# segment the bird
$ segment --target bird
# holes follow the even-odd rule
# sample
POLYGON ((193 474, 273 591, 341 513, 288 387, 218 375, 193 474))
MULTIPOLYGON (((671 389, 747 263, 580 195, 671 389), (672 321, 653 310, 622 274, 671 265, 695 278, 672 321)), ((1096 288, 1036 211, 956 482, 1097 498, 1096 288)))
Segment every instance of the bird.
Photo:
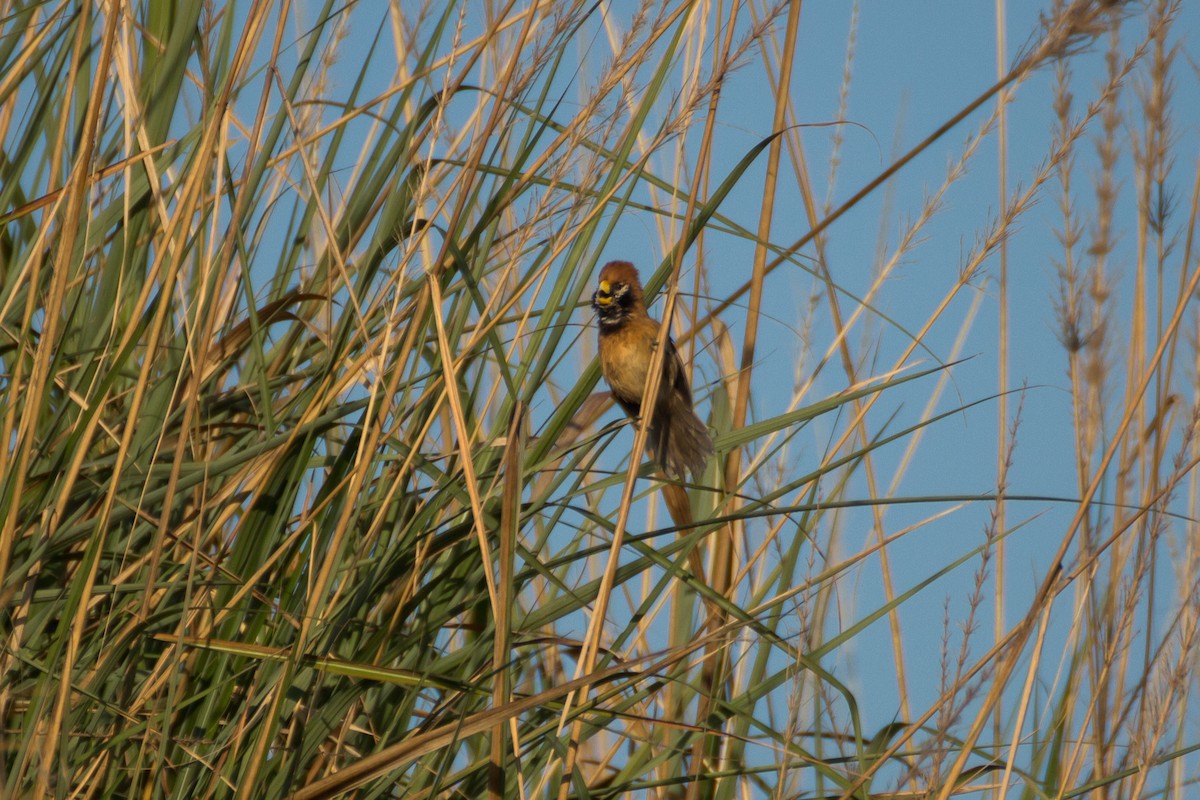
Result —
POLYGON ((662 361, 663 374, 659 382, 656 400, 650 414, 643 414, 642 400, 658 340, 660 323, 648 315, 637 269, 628 261, 611 261, 602 268, 592 304, 598 318, 599 355, 601 370, 615 400, 635 423, 647 422, 649 455, 668 476, 684 480, 686 471, 699 480, 713 451, 713 443, 707 428, 694 412, 690 384, 674 341, 668 335, 662 361))

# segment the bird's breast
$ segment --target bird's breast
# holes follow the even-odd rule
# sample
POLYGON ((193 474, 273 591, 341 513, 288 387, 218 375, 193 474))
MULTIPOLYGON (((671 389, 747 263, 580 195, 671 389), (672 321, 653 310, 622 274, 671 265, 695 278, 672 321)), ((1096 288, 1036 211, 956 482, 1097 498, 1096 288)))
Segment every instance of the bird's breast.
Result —
POLYGON ((603 334, 600 349, 601 367, 606 380, 614 393, 620 399, 634 403, 640 402, 647 380, 648 369, 651 362, 657 326, 647 326, 647 331, 633 326, 627 326, 619 330, 603 334))

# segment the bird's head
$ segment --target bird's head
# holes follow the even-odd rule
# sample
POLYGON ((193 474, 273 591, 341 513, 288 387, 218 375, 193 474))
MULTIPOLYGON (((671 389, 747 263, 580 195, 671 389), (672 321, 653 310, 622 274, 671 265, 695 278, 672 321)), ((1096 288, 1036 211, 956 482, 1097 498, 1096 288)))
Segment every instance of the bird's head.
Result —
POLYGON ((609 329, 620 325, 632 314, 643 307, 643 295, 638 273, 631 263, 623 261, 611 261, 601 269, 599 285, 592 299, 592 304, 597 314, 602 329, 609 329))

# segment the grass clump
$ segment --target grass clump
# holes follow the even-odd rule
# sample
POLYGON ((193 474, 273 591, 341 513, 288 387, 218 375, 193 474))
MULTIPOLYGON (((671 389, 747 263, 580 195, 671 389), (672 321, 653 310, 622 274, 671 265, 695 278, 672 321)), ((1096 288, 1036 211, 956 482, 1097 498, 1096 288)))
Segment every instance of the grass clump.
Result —
MULTIPOLYGON (((641 797, 1184 796, 1199 733, 1189 713, 1200 611, 1194 535, 1195 198, 1177 194, 1177 4, 1055 3, 994 82, 863 181, 842 177, 845 126, 837 126, 826 185, 814 187, 805 154, 810 121, 795 103, 805 21, 789 4, 646 3, 633 12, 589 3, 478 5, 17 4, 0 21, 0 477, 0 797, 641 797), (701 481, 682 487, 627 458, 635 434, 606 411, 586 305, 600 262, 632 258, 668 314, 719 452, 701 481), (1057 199, 1054 317, 1069 388, 1073 491, 1020 494, 1022 432, 1042 406, 1006 370, 1021 357, 1009 322, 1008 250, 1037 207, 1057 199), (1012 182, 951 275, 929 281, 924 304, 903 307, 898 272, 938 224, 985 145, 1007 153, 1008 106, 1047 78, 1054 123, 1036 166, 1012 182), (901 170, 969 125, 940 186, 917 202, 861 287, 834 268, 847 221, 896 185, 901 170), (929 441, 954 420, 986 412, 996 436, 969 445, 986 456, 990 491, 964 494, 957 482, 909 494, 908 481, 938 486, 929 441), (983 302, 998 308, 997 381, 984 391, 956 377, 983 302), (731 133, 730 86, 770 106, 769 127, 743 146, 731 133), (961 518, 983 535, 913 561, 909 545, 961 518), (1036 588, 1010 576, 1012 555, 1037 531, 1036 588), (921 647, 930 617, 920 604, 938 587, 947 596, 938 647, 921 647), (1121 232, 1137 239, 1127 279, 1113 275, 1121 232), (1136 196, 1131 223, 1121 223, 1123 185, 1136 196), (1075 73, 1100 53, 1105 74, 1075 73)), ((847 107, 857 57, 854 10, 839 106, 847 107)))

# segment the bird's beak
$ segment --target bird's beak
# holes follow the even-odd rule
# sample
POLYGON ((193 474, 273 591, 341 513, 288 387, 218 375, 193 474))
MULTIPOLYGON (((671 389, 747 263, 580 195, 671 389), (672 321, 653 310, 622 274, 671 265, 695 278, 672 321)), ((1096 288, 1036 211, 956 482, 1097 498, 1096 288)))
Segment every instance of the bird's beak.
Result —
POLYGON ((611 287, 608 281, 605 280, 600 282, 598 291, 594 294, 593 299, 594 304, 601 306, 606 306, 612 303, 611 287))

